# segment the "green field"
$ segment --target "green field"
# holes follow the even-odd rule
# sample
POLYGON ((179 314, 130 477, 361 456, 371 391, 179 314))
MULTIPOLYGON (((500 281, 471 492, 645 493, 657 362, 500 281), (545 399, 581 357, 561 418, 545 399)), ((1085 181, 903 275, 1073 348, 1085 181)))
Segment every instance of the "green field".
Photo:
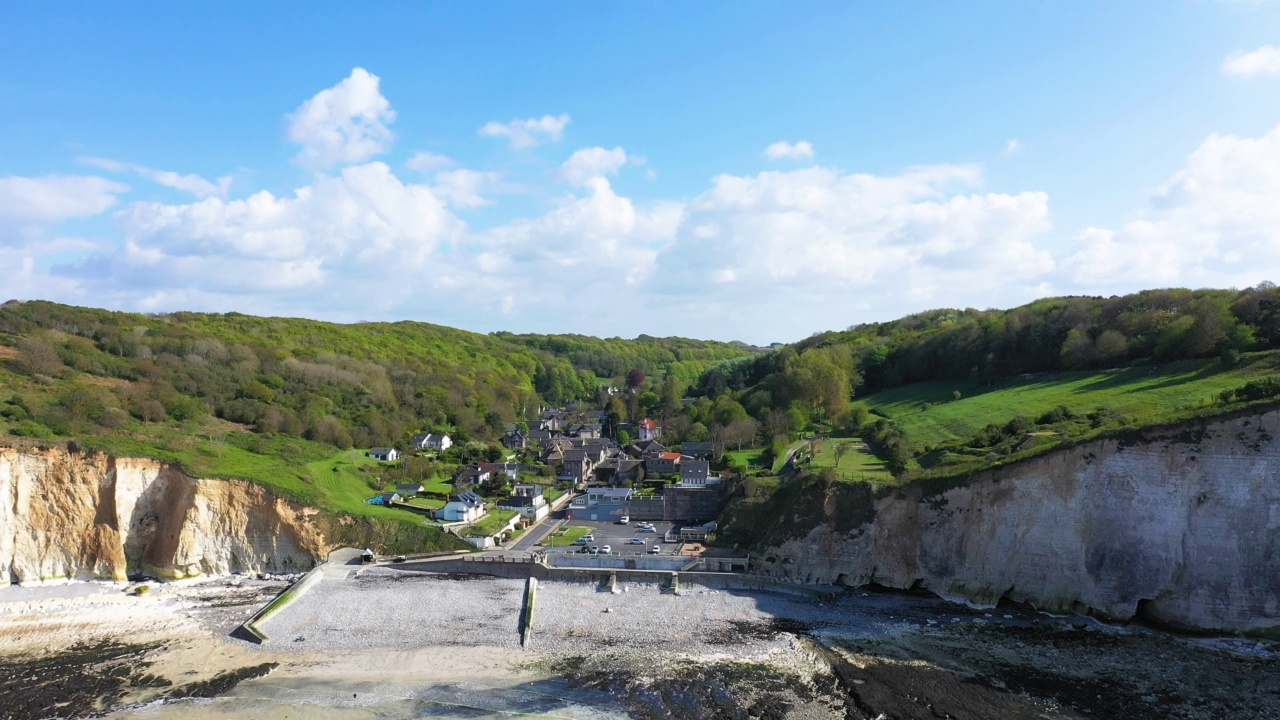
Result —
POLYGON ((884 461, 875 456, 859 438, 835 438, 827 437, 815 443, 814 453, 809 465, 811 469, 818 470, 832 468, 836 469, 837 476, 848 480, 874 482, 890 482, 893 478, 884 461), (838 468, 836 465, 837 457, 836 447, 843 444, 848 448, 840 455, 838 468))
POLYGON ((1280 352, 1248 354, 1236 367, 1227 368, 1217 360, 1182 361, 1157 367, 1139 367, 1099 372, 1076 372, 1045 374, 1023 380, 1014 380, 989 387, 943 382, 920 383, 878 392, 863 401, 875 413, 890 418, 916 450, 967 441, 989 424, 1001 425, 1019 415, 1034 419, 1052 409, 1063 405, 1081 416, 1102 407, 1120 416, 1124 425, 1137 426, 1166 422, 1214 411, 1219 392, 1280 372, 1280 352), (952 400, 954 390, 962 392, 961 400, 952 400))

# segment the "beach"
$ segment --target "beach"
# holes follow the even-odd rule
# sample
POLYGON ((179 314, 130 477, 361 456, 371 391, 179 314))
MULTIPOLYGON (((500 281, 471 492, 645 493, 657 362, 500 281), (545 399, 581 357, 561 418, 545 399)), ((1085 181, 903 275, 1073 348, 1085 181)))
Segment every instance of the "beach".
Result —
POLYGON ((676 595, 655 585, 620 583, 616 594, 591 583, 541 582, 526 644, 520 643, 525 580, 359 566, 329 574, 260 626, 270 641, 257 645, 229 636, 233 629, 288 584, 282 580, 238 578, 158 584, 139 597, 125 584, 89 583, 0 590, 0 700, 0 718, 80 717, 112 710, 111 718, 170 720, 201 717, 244 718, 554 717, 593 720, 608 718, 831 718, 922 717, 926 709, 951 717, 1280 718, 1280 658, 1273 643, 1239 638, 1183 638, 1139 627, 1117 627, 1078 617, 1052 617, 1024 607, 970 608, 933 597, 863 590, 823 601, 804 595, 721 590, 686 585, 676 595))

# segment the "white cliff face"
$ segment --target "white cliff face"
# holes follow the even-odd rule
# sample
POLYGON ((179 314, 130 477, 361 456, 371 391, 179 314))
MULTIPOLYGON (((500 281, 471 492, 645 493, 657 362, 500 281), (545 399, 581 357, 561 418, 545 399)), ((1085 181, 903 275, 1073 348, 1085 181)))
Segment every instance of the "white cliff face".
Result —
POLYGON ((196 479, 163 462, 132 458, 116 459, 103 454, 74 452, 61 448, 43 450, 0 448, 0 582, 33 582, 57 578, 94 578, 123 579, 135 571, 168 578, 242 571, 294 572, 311 568, 326 549, 322 535, 306 521, 316 511, 277 499, 262 487, 241 481, 196 479))
POLYGON ((845 532, 821 524, 804 538, 789 541, 766 552, 765 571, 803 581, 857 585, 873 582, 892 587, 922 587, 946 597, 991 605, 1003 596, 1051 611, 1082 610, 1118 619, 1142 616, 1178 626, 1208 630, 1251 631, 1280 629, 1280 411, 1250 417, 1208 422, 1199 427, 1147 432, 1137 444, 1111 440, 1097 441, 976 475, 964 485, 927 497, 920 483, 875 501, 875 519, 845 532))

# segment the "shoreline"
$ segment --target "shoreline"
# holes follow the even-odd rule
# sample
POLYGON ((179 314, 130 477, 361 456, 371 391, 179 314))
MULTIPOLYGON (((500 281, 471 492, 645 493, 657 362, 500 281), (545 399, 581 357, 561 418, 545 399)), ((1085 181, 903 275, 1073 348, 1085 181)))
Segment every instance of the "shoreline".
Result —
MULTIPOLYGON (((519 628, 524 581, 366 568, 328 577, 265 623, 273 641, 261 647, 230 637, 230 632, 286 586, 281 580, 214 578, 155 584, 142 598, 124 593, 128 584, 88 582, 0 590, 0 699, 32 695, 55 704, 58 674, 71 675, 99 698, 76 697, 75 711, 49 717, 78 717, 115 708, 112 718, 294 717, 304 705, 309 717, 445 717, 452 706, 480 718, 513 713, 568 718, 681 717, 692 701, 706 717, 730 717, 730 708, 772 718, 913 716, 923 701, 958 718, 999 717, 1034 711, 1037 717, 1200 718, 1224 715, 1280 719, 1280 644, 1232 637, 1185 638, 1140 627, 1113 626, 1083 618, 1054 617, 1025 608, 972 608, 929 597, 858 590, 826 602, 777 594, 688 587, 678 596, 641 583, 612 594, 578 583, 540 582, 533 642, 521 650, 519 628), (34 682, 11 662, 19 654, 62 664, 34 682), (212 699, 156 700, 185 692, 213 694, 212 699)), ((0 709, 0 719, 34 717, 0 709)))

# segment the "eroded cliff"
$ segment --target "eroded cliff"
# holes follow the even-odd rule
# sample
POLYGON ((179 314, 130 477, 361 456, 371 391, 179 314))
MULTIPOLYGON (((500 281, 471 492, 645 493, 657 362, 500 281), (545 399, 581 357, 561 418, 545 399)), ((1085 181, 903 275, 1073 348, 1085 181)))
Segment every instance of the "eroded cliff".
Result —
POLYGON ((30 582, 63 577, 123 579, 137 571, 165 578, 236 572, 295 572, 311 568, 328 548, 322 534, 309 519, 319 512, 275 497, 264 488, 244 481, 193 478, 172 465, 148 459, 122 458, 60 447, 45 449, 0 448, 0 582, 30 582))
POLYGON ((1121 620, 1141 616, 1189 629, 1280 632, 1280 410, 1252 416, 1209 421, 1173 429, 1155 429, 1127 438, 1096 441, 976 475, 957 487, 931 489, 929 482, 914 483, 882 498, 832 487, 820 511, 829 521, 768 549, 762 566, 766 572, 802 581, 856 585, 874 583, 897 588, 922 587, 949 598, 989 604, 1005 597, 1052 611, 1085 611, 1121 620))

